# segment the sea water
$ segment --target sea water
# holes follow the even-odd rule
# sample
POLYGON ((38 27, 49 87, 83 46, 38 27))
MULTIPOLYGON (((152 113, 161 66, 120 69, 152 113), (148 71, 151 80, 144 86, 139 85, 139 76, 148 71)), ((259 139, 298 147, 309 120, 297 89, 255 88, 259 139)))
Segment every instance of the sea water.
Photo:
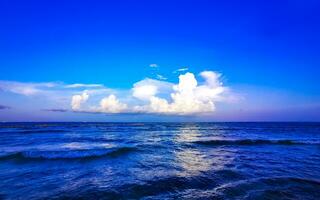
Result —
POLYGON ((320 199, 320 123, 0 123, 0 199, 320 199))

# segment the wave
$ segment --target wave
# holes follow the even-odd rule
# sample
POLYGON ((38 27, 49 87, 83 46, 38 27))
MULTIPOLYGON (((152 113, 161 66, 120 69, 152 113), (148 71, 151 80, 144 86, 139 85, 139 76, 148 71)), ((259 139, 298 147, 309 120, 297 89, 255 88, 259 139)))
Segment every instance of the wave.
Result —
POLYGON ((320 144, 318 143, 313 142, 309 142, 290 140, 268 140, 256 139, 258 140, 250 139, 242 139, 240 140, 205 140, 197 141, 193 142, 193 143, 205 145, 218 145, 216 146, 223 145, 309 145, 320 144))
MULTIPOLYGON (((168 176, 160 178, 154 178, 142 181, 130 183, 126 183, 122 185, 119 185, 111 190, 100 190, 92 189, 88 191, 71 194, 63 194, 59 199, 199 199, 194 197, 179 198, 179 196, 185 191, 192 188, 192 191, 200 190, 203 191, 207 191, 211 188, 219 187, 219 178, 225 180, 237 180, 243 176, 238 172, 230 170, 219 170, 211 174, 211 172, 188 176, 175 174, 177 175, 168 176)), ((216 199, 211 197, 206 199, 216 199)), ((155 170, 154 174, 158 173, 155 170)))
POLYGON ((214 189, 214 193, 219 195, 215 197, 220 197, 226 199, 283 199, 318 199, 317 195, 320 188, 320 182, 317 180, 300 178, 296 177, 263 177, 265 178, 248 179, 225 184, 218 187, 214 189))
MULTIPOLYGON (((162 178, 153 180, 145 181, 141 181, 137 183, 126 183, 113 188, 104 190, 100 190, 95 188, 90 188, 85 191, 81 191, 73 193, 62 192, 56 199, 152 199, 152 197, 160 194, 164 194, 168 193, 173 194, 188 188, 206 188, 210 185, 212 185, 212 180, 208 178, 204 177, 197 177, 189 178, 180 176, 172 176, 170 177, 162 178)), ((159 199, 166 199, 164 198, 156 198, 159 199)), ((172 199, 179 199, 177 198, 169 198, 172 199)))
POLYGON ((89 187, 85 190, 78 189, 74 192, 64 191, 48 199, 62 200, 63 199, 284 199, 318 199, 319 183, 315 180, 294 178, 288 177, 289 178, 274 177, 276 178, 250 179, 242 180, 224 184, 217 182, 213 177, 211 178, 201 176, 188 178, 186 177, 173 176, 165 178, 147 181, 143 181, 134 183, 129 183, 104 189, 93 187, 89 187))
POLYGON ((0 160, 7 160, 11 159, 18 160, 61 160, 59 159, 67 160, 78 159, 82 160, 93 159, 99 158, 107 156, 115 157, 123 155, 132 152, 139 150, 135 147, 118 147, 120 148, 100 149, 89 150, 63 151, 27 151, 11 153, 0 155, 0 160))

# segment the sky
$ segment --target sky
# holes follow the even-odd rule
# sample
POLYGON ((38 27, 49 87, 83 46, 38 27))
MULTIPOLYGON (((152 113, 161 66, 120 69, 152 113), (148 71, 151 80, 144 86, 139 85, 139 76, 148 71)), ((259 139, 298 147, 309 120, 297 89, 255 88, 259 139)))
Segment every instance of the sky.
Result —
POLYGON ((0 121, 320 121, 320 36, 320 2, 316 0, 262 1, 167 0, 155 1, 128 0, 124 1, 32 1, 1 0, 0 8, 0 121))

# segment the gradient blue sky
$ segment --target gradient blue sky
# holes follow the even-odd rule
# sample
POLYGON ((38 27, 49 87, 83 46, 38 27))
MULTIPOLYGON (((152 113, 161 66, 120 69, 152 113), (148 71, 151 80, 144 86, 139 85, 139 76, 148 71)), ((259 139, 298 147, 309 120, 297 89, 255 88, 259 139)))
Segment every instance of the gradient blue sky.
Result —
POLYGON ((178 83, 178 76, 173 71, 185 67, 195 74, 207 70, 221 72, 224 84, 232 89, 234 93, 241 97, 236 103, 219 103, 215 112, 209 116, 175 116, 120 114, 113 115, 64 112, 49 112, 44 109, 60 109, 62 105, 47 105, 43 102, 34 101, 0 90, 0 121, 7 121, 320 121, 320 11, 320 2, 315 0, 297 1, 206 1, 202 0, 184 1, 167 0, 155 1, 31 1, 1 0, 0 5, 0 80, 28 83, 52 82, 98 84, 102 84, 109 88, 130 89, 134 83, 147 77, 155 78, 149 64, 158 64, 157 73, 167 77, 169 82, 178 83))

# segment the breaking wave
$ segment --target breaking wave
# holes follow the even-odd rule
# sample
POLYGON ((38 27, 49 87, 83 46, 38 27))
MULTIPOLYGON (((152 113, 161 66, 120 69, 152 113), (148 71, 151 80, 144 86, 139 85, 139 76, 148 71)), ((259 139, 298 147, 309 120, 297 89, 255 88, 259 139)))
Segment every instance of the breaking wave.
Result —
POLYGON ((102 157, 107 156, 115 157, 123 155, 132 152, 139 150, 135 147, 120 147, 118 148, 102 149, 86 150, 64 151, 27 151, 19 152, 4 154, 0 155, 0 160, 14 159, 23 160, 34 160, 32 159, 41 160, 47 160, 68 159, 93 159, 102 157))

